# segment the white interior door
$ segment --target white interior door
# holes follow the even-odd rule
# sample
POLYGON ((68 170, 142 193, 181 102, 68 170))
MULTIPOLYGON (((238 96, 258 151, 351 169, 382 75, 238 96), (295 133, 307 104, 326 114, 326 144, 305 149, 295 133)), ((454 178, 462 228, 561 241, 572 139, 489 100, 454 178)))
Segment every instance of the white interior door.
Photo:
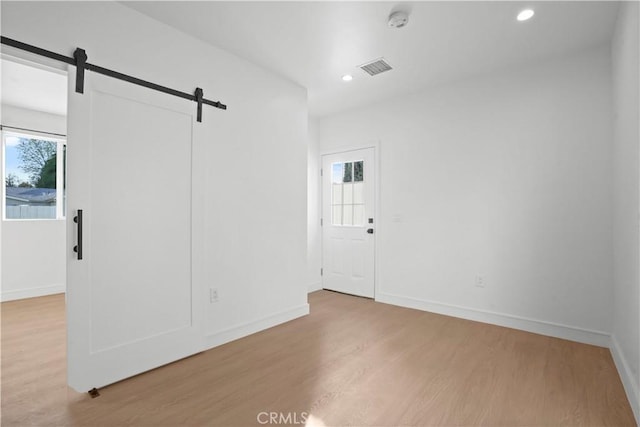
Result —
POLYGON ((375 230, 374 212, 375 202, 375 173, 374 148, 368 148, 323 156, 322 165, 323 174, 322 187, 323 272, 322 281, 323 288, 370 298, 374 298, 374 260, 375 230))
POLYGON ((199 123, 195 123, 195 103, 86 71, 84 94, 74 93, 74 79, 70 78, 68 145, 68 240, 69 244, 67 300, 68 344, 68 383, 73 388, 81 392, 106 385, 201 351, 203 347, 201 293, 196 285, 201 266, 198 261, 200 242, 192 229, 201 220, 198 208, 193 210, 199 183, 191 178, 201 156, 194 142, 199 123), (71 248, 79 243, 79 225, 72 220, 82 209, 82 260, 71 248))

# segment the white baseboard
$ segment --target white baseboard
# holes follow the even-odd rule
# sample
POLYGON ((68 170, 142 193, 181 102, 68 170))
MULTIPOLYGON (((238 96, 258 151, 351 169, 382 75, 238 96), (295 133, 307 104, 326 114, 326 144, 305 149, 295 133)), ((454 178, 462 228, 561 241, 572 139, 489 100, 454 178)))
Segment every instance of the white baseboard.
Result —
POLYGON ((52 285, 33 288, 3 291, 0 294, 0 301, 4 302, 16 300, 21 299, 37 297, 55 294, 64 293, 67 287, 63 284, 59 284, 57 285, 52 285))
POLYGON ((206 348, 208 349, 236 340, 261 331, 309 314, 309 304, 305 304, 252 321, 248 322, 220 331, 207 335, 206 340, 206 348))
POLYGON ((321 282, 316 282, 308 285, 308 293, 314 292, 319 290, 323 289, 322 286, 321 282))
POLYGON ((610 335, 604 332, 579 328, 545 321, 501 313, 418 299, 379 292, 376 296, 376 301, 455 317, 516 329, 548 336, 594 345, 604 347, 609 347, 610 341, 610 335))
POLYGON ((626 393, 636 420, 636 424, 640 424, 640 385, 638 382, 638 378, 633 375, 630 367, 619 345, 615 335, 611 335, 610 349, 613 359, 622 381, 626 393))

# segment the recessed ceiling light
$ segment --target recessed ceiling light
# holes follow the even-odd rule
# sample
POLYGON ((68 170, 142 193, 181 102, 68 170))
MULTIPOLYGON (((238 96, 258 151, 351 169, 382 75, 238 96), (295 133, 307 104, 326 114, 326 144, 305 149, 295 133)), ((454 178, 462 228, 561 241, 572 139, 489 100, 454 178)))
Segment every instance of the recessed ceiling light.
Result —
POLYGON ((342 80, 347 82, 352 80, 353 79, 352 75, 347 74, 342 76, 342 80))
POLYGON ((522 10, 517 16, 517 20, 520 21, 524 21, 528 20, 534 16, 535 12, 531 9, 524 9, 526 10, 522 10))

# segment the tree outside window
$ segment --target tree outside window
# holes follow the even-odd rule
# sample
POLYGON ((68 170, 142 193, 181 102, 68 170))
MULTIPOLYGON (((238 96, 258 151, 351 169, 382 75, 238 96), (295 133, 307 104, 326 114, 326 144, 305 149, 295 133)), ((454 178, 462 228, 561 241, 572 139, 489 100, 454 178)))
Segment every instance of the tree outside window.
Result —
POLYGON ((60 219, 64 217, 64 161, 65 145, 64 141, 23 135, 12 134, 8 133, 3 138, 5 165, 4 164, 5 176, 4 219, 60 219))

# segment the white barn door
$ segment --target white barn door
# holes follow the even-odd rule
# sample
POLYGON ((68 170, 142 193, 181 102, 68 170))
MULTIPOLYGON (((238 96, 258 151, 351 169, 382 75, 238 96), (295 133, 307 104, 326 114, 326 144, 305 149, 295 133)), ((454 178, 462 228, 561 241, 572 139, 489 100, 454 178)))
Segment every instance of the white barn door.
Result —
POLYGON ((192 102, 86 71, 84 94, 75 93, 75 78, 70 78, 68 145, 68 197, 67 212, 69 253, 68 260, 67 311, 68 335, 68 384, 79 392, 109 384, 202 351, 203 347, 201 292, 196 285, 200 270, 198 233, 192 233, 193 227, 201 221, 201 209, 194 209, 200 190, 192 175, 203 155, 197 152, 195 133, 201 124, 195 122, 196 105, 192 102), (73 220, 82 210, 82 242, 79 235, 79 224, 73 220), (82 260, 72 248, 77 245, 82 252, 82 260))

